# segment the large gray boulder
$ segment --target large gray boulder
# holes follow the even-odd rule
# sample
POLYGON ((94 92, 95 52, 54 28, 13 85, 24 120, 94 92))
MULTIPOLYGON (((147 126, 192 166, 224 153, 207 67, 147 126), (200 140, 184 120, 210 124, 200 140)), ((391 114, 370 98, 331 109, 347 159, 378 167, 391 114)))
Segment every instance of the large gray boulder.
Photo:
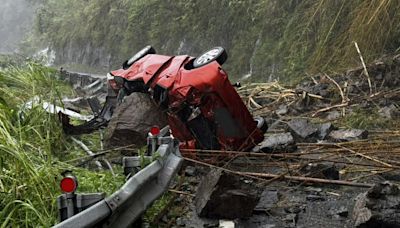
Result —
POLYGON ((262 191, 254 184, 250 183, 238 176, 221 171, 223 170, 212 169, 203 179, 198 187, 195 199, 195 206, 197 214, 201 217, 209 218, 228 219, 245 218, 250 217, 259 201, 262 191))
POLYGON ((354 222, 354 227, 363 228, 383 228, 400 227, 400 189, 395 185, 389 182, 382 182, 384 183, 379 183, 374 186, 368 191, 357 196, 355 204, 352 215, 352 218, 354 222))
POLYGON ((105 136, 105 144, 106 148, 112 148, 132 145, 137 148, 144 146, 146 143, 147 134, 152 126, 156 125, 162 128, 167 125, 166 114, 160 110, 147 94, 139 93, 133 93, 125 98, 115 109, 112 117, 108 125, 105 136))

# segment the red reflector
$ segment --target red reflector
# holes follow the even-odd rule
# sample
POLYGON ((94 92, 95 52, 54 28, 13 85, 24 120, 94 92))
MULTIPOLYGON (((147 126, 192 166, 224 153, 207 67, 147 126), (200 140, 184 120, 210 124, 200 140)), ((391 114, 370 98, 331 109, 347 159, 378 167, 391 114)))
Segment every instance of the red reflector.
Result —
POLYGON ((150 129, 150 133, 154 136, 158 135, 160 132, 160 128, 158 126, 154 126, 150 129))
POLYGON ((71 177, 66 177, 62 179, 60 183, 61 190, 66 193, 71 193, 75 191, 77 187, 77 183, 75 178, 71 177))

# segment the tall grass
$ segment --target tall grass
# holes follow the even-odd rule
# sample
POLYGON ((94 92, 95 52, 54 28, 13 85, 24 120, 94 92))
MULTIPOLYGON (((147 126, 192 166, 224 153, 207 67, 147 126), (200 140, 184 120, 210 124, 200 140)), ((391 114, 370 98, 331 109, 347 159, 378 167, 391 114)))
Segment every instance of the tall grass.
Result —
POLYGON ((398 37, 400 33, 400 5, 398 0, 373 0, 369 1, 353 0, 352 1, 344 0, 333 1, 327 0, 307 0, 301 2, 294 7, 290 18, 285 26, 280 45, 277 49, 282 58, 286 59, 286 67, 283 72, 295 75, 304 71, 311 73, 342 70, 346 68, 357 66, 360 64, 358 55, 354 46, 354 40, 358 43, 365 59, 368 62, 378 58, 385 54, 390 54, 395 52, 399 48, 400 44, 398 37))
MULTIPOLYGON (((65 157, 66 149, 71 147, 55 115, 47 113, 40 106, 28 109, 23 105, 37 95, 38 99, 57 103, 60 99, 60 92, 64 93, 71 90, 66 86, 55 79, 55 71, 37 64, 31 63, 24 67, 10 67, 0 72, 0 227, 49 227, 57 222, 56 196, 60 194, 59 187, 60 172, 66 169, 73 169, 75 168, 60 161, 65 157)), ((106 191, 116 187, 110 174, 97 174, 81 170, 80 175, 83 182, 83 190, 106 191)))
POLYGON ((7 227, 16 225, 31 226, 48 226, 55 222, 55 196, 57 185, 56 178, 59 170, 54 165, 53 154, 63 150, 63 140, 61 128, 59 127, 54 115, 49 114, 39 107, 31 109, 24 109, 23 105, 35 96, 48 100, 55 100, 57 96, 57 86, 52 76, 54 73, 45 68, 35 64, 31 64, 23 68, 10 67, 0 73, 0 95, 1 99, 0 110, 0 206, 2 209, 0 215, 0 227, 7 227))

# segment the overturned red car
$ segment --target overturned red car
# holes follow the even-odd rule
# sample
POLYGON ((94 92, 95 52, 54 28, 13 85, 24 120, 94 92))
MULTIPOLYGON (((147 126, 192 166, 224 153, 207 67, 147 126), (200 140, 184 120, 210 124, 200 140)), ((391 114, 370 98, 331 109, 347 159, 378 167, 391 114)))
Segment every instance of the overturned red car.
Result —
POLYGON ((243 151, 248 150, 263 140, 263 135, 267 127, 262 118, 253 118, 228 78, 227 73, 220 67, 227 60, 227 55, 224 49, 220 47, 215 47, 196 58, 185 55, 173 56, 157 55, 151 46, 147 46, 123 64, 122 69, 110 72, 107 76, 109 84, 119 97, 136 92, 148 93, 157 104, 165 110, 170 128, 174 137, 180 141, 180 147, 190 149, 221 150, 238 150, 243 151))

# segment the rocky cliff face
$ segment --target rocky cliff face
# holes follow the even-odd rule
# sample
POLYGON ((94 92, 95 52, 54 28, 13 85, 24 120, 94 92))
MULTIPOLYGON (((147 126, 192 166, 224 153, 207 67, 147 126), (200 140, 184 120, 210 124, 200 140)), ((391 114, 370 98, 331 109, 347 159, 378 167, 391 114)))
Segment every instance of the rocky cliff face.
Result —
POLYGON ((228 50, 229 59, 224 67, 232 79, 241 79, 248 78, 254 81, 269 81, 277 79, 295 79, 308 73, 330 72, 337 71, 361 64, 352 42, 356 40, 367 63, 385 53, 400 52, 400 44, 398 38, 400 34, 400 5, 393 1, 385 0, 372 2, 307 0, 303 1, 293 0, 284 1, 268 0, 242 1, 243 0, 173 1, 150 0, 150 1, 100 0, 96 2, 87 2, 72 0, 63 1, 46 1, 37 14, 36 36, 57 52, 56 62, 86 64, 94 67, 115 68, 141 48, 149 44, 153 45, 159 53, 168 55, 187 54, 195 56, 214 46, 223 46, 228 50))
POLYGON ((112 67, 112 63, 111 59, 112 57, 108 50, 104 47, 99 46, 95 46, 89 41, 85 44, 76 44, 71 41, 67 43, 68 44, 64 47, 59 48, 54 46, 56 54, 55 64, 63 64, 67 63, 72 64, 81 64, 95 67, 99 67, 102 69, 109 69, 112 67))

